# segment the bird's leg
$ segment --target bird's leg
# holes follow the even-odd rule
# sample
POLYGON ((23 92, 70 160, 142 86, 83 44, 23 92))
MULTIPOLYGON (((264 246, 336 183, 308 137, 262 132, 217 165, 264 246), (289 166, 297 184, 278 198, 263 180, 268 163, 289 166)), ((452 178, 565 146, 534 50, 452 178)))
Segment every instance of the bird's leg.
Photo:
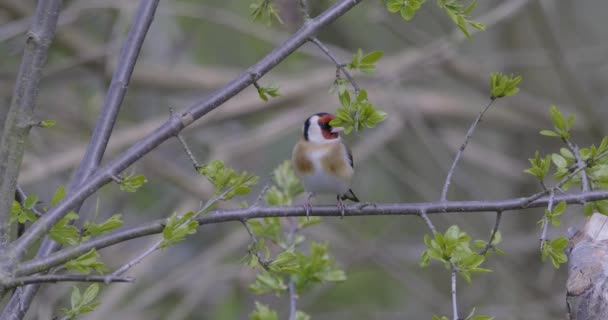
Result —
POLYGON ((306 217, 309 218, 310 214, 310 213, 312 210, 311 200, 314 196, 314 193, 310 192, 308 195, 307 199, 304 205, 304 207, 306 211, 306 217))
POLYGON ((341 211, 341 219, 343 219, 345 215, 345 205, 343 201, 340 196, 341 195, 337 195, 337 206, 341 211))

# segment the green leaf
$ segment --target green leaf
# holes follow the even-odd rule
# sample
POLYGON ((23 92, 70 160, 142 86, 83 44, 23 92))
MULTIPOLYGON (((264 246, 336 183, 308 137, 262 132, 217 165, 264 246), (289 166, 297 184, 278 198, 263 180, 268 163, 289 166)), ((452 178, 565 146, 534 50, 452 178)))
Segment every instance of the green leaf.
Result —
POLYGON ((34 195, 28 195, 24 201, 24 207, 27 209, 31 209, 35 206, 38 201, 38 196, 34 195))
POLYGON ((73 246, 80 243, 81 238, 80 231, 74 226, 70 224, 70 221, 75 220, 79 218, 78 214, 72 211, 71 211, 54 225, 49 232, 49 237, 60 244, 65 245, 73 246))
MULTIPOLYGON (((512 74, 508 76, 498 72, 493 72, 490 76, 490 82, 491 98, 494 99, 508 96, 512 96, 516 94, 519 90, 517 86, 521 81, 521 76, 516 76, 512 75, 512 74)), ((482 28, 482 26, 476 26, 476 28, 482 28)))
POLYGON ((278 320, 278 314, 267 306, 260 303, 256 301, 255 303, 256 307, 255 311, 254 311, 248 316, 252 320, 278 320))
POLYGON ((241 172, 241 174, 236 173, 233 169, 226 167, 222 161, 216 160, 212 160, 209 164, 198 167, 197 169, 199 173, 207 178, 215 187, 215 196, 223 195, 222 200, 230 200, 235 196, 248 194, 253 186, 257 183, 259 179, 256 175, 247 173, 246 171, 241 172))
POLYGON ((270 0, 257 0, 249 6, 251 10, 250 14, 253 20, 263 22, 270 26, 272 25, 272 21, 275 20, 281 24, 283 24, 283 22, 279 15, 279 10, 275 8, 273 2, 270 0))
POLYGON ((297 272, 299 266, 296 262, 297 256, 294 252, 288 251, 284 251, 277 255, 269 265, 269 269, 274 272, 278 272, 293 273, 297 272))
POLYGON ((70 319, 75 319, 78 315, 89 312, 93 311, 99 304, 99 302, 92 302, 97 297, 99 290, 99 285, 95 283, 91 285, 87 288, 82 296, 78 287, 74 286, 71 295, 71 309, 67 309, 63 308, 60 310, 70 319))
POLYGON ((285 283, 282 277, 276 274, 267 272, 268 271, 263 271, 257 275, 254 283, 248 287, 256 294, 264 294, 273 292, 278 295, 282 292, 286 291, 288 287, 285 283))
POLYGON ((39 122, 39 126, 43 128, 51 128, 56 125, 56 121, 51 119, 47 119, 39 122))
POLYGON ((160 248, 165 248, 176 243, 180 242, 184 240, 186 236, 196 233, 198 226, 198 222, 194 220, 195 212, 189 212, 181 216, 178 216, 177 213, 173 213, 168 219, 164 229, 162 233, 163 239, 161 243, 160 248))
POLYGON ((123 191, 132 192, 136 192, 143 184, 147 182, 146 176, 142 175, 135 175, 132 173, 126 177, 122 178, 120 182, 120 190, 123 191))
POLYGON ((265 87, 260 86, 256 87, 259 97, 264 101, 268 101, 270 96, 271 97, 276 97, 280 96, 279 90, 279 86, 274 85, 273 86, 265 87))
POLYGON ((52 198, 51 202, 51 206, 56 206, 66 195, 66 190, 64 186, 60 185, 57 189, 55 193, 52 198))
POLYGON ((299 311, 296 311, 296 320, 311 320, 311 317, 305 313, 301 311, 297 310, 299 311))
POLYGON ((69 261, 65 265, 66 269, 70 270, 84 274, 89 274, 93 269, 98 273, 103 273, 108 270, 103 263, 98 260, 100 256, 95 249, 91 249, 91 250, 77 258, 69 261))
POLYGON ((110 218, 103 222, 98 224, 87 221, 85 222, 83 227, 84 231, 84 236, 98 236, 111 231, 120 227, 125 223, 121 219, 121 214, 118 213, 111 216, 110 218))
POLYGON ((555 153, 551 155, 553 163, 559 168, 562 167, 566 167, 567 165, 568 164, 566 159, 560 155, 555 153))

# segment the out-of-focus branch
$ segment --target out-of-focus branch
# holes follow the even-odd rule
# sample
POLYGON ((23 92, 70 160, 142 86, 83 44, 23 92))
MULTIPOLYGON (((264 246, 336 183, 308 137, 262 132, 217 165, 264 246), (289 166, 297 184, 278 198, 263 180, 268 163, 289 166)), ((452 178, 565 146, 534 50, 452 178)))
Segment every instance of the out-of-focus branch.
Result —
MULTIPOLYGON (((154 17, 159 0, 142 0, 137 10, 126 41, 122 49, 117 67, 115 70, 93 133, 79 167, 76 171, 67 193, 72 195, 80 186, 98 167, 104 154, 123 100, 127 90, 131 76, 145 37, 154 17)), ((39 287, 38 285, 26 287, 24 291, 16 293, 5 309, 4 313, 11 314, 25 312, 28 308, 39 287), (17 313, 14 309, 20 309, 17 313)), ((43 242, 36 257, 44 257, 60 248, 60 244, 47 237, 43 242)), ((74 207, 77 211, 85 199, 81 199, 74 207)))
POLYGON ((0 261, 0 269, 4 269, 4 263, 11 263, 6 255, 8 246, 11 239, 9 223, 11 208, 15 194, 17 178, 25 148, 25 142, 32 126, 36 124, 33 112, 35 107, 43 67, 46 65, 49 48, 54 37, 60 8, 62 4, 62 0, 39 1, 30 29, 27 34, 25 42, 25 47, 16 81, 12 99, 3 127, 2 137, 0 143, 0 261))
MULTIPOLYGON (((500 211, 504 212, 532 208, 548 206, 549 198, 544 196, 528 204, 526 197, 493 201, 457 201, 414 203, 389 203, 363 207, 359 205, 347 206, 344 211, 346 216, 414 215, 421 216, 423 212, 427 214, 500 211)), ((16 276, 22 276, 27 275, 60 265, 87 252, 92 248, 100 249, 132 239, 162 232, 166 219, 161 219, 124 230, 120 230, 72 247, 63 249, 47 257, 24 262, 16 268, 16 276)), ((253 207, 212 211, 196 220, 202 225, 269 217, 306 216, 306 209, 302 206, 274 206, 272 207, 253 207)), ((555 195, 554 201, 572 204, 581 204, 587 202, 608 199, 608 190, 600 190, 573 194, 555 195)), ((340 217, 341 211, 335 206, 316 206, 312 214, 316 216, 331 216, 340 217)))
POLYGON ((586 120, 589 122, 589 130, 593 136, 599 139, 603 138, 604 126, 601 115, 594 109, 594 100, 586 86, 583 80, 567 58, 565 54, 559 38, 559 31, 551 24, 543 6, 542 1, 532 1, 531 6, 531 10, 535 13, 530 20, 535 27, 534 30, 537 32, 539 41, 543 43, 547 54, 555 69, 560 75, 558 79, 562 84, 562 88, 567 91, 574 100, 573 102, 584 112, 586 120))

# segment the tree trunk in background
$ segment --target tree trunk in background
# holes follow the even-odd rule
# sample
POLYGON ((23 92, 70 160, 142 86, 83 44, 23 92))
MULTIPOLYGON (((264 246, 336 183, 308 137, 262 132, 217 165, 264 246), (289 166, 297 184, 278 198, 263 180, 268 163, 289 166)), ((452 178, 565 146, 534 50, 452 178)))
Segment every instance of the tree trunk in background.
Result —
POLYGON ((571 250, 569 254, 569 263, 567 289, 567 303, 570 320, 603 320, 608 319, 608 217, 596 212, 587 222, 583 230, 575 234, 571 241, 571 250))

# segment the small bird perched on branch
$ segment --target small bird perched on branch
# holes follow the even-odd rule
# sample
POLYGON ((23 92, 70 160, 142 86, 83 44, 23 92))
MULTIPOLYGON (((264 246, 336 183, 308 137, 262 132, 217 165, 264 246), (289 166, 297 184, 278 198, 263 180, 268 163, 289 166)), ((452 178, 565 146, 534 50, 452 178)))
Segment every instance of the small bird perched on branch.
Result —
POLYGON ((354 173, 354 164, 351 152, 341 139, 339 133, 344 128, 331 126, 329 122, 336 117, 328 113, 318 113, 308 117, 304 123, 302 139, 295 145, 292 155, 292 161, 296 173, 300 178, 305 189, 309 194, 305 206, 307 217, 312 209, 310 201, 313 196, 319 193, 330 194, 336 194, 338 208, 340 209, 343 217, 345 208, 343 200, 348 199, 359 203, 359 200, 350 188, 351 179, 354 173))

